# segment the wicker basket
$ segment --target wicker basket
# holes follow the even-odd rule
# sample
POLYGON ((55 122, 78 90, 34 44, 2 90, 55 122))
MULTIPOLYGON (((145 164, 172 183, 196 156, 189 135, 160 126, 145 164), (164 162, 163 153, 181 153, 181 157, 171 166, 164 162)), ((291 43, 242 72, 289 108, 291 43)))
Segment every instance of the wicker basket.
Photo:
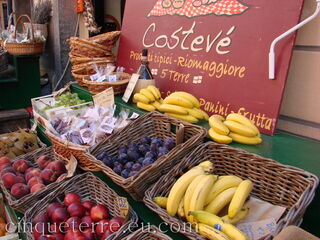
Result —
POLYGON ((206 129, 157 112, 152 112, 142 116, 136 120, 132 122, 115 134, 112 135, 96 145, 90 148, 90 153, 85 154, 90 162, 98 167, 117 184, 126 190, 135 200, 139 201, 143 199, 145 191, 149 188, 151 184, 157 181, 159 177, 166 173, 182 159, 184 155, 193 150, 194 147, 203 142, 203 140, 207 133, 206 129), (183 142, 179 144, 167 154, 160 157, 152 164, 143 168, 135 175, 126 179, 118 175, 110 168, 94 157, 104 151, 112 156, 116 156, 118 151, 119 146, 138 140, 142 137, 146 136, 164 139, 170 137, 175 139, 177 130, 183 142))
MULTIPOLYGON (((254 184, 254 188, 252 194, 256 197, 273 204, 283 206, 287 209, 277 224, 275 234, 277 234, 285 227, 289 225, 299 225, 302 221, 302 217, 307 207, 311 202, 315 194, 315 190, 318 184, 318 178, 314 175, 303 170, 294 167, 283 165, 271 159, 269 159, 221 144, 216 144, 212 142, 208 142, 199 146, 189 155, 180 161, 181 162, 149 189, 146 193, 144 200, 145 204, 153 211, 157 213, 162 219, 176 230, 185 235, 190 239, 201 240, 206 239, 193 231, 181 231, 183 224, 182 220, 169 216, 165 209, 160 208, 152 199, 156 196, 168 196, 170 190, 178 177, 194 166, 206 160, 212 160, 214 167, 214 173, 221 175, 235 175, 245 179, 250 179, 254 184)), ((269 237, 265 239, 273 239, 269 237)))
POLYGON ((89 38, 89 42, 90 41, 103 45, 109 49, 110 49, 114 48, 116 43, 120 36, 121 32, 122 31, 114 31, 105 33, 89 38))
MULTIPOLYGON (((4 43, 4 47, 8 52, 9 54, 14 55, 30 55, 41 54, 44 50, 45 43, 43 42, 35 42, 33 25, 32 25, 31 26, 31 37, 32 43, 12 43, 5 41, 4 43)), ((20 22, 23 17, 26 17, 29 21, 32 24, 32 20, 30 18, 28 15, 21 15, 17 20, 14 36, 14 39, 16 39, 17 30, 17 26, 20 22)))
POLYGON ((139 229, 133 233, 126 237, 121 240, 171 240, 173 239, 164 234, 156 227, 152 225, 151 226, 147 226, 143 228, 139 229))
POLYGON ((86 171, 100 171, 100 168, 98 167, 94 164, 89 161, 88 161, 87 157, 84 153, 88 151, 89 146, 84 146, 72 143, 72 142, 62 139, 59 137, 54 135, 51 131, 47 130, 46 131, 46 135, 50 140, 56 154, 66 159, 71 159, 73 155, 77 160, 80 168, 86 171))
MULTIPOLYGON (((122 210, 118 203, 118 196, 115 191, 108 187, 103 181, 96 177, 91 173, 86 173, 84 174, 78 175, 67 181, 62 184, 52 191, 52 193, 48 195, 43 199, 35 204, 33 208, 28 210, 25 215, 23 219, 25 223, 31 223, 34 216, 44 211, 44 210, 48 204, 54 201, 63 201, 63 198, 66 193, 73 192, 77 193, 83 201, 88 200, 94 201, 96 203, 105 205, 109 210, 111 216, 122 216, 122 210)), ((119 229, 119 231, 110 236, 105 240, 121 240, 130 233, 127 229, 137 226, 137 216, 135 212, 129 206, 129 212, 126 223, 119 229)), ((28 240, 34 239, 30 227, 25 232, 28 240)))
MULTIPOLYGON (((51 192, 65 180, 59 182, 55 182, 48 185, 44 188, 37 192, 33 194, 31 193, 19 199, 15 199, 11 194, 9 190, 5 188, 1 178, 0 185, 2 190, 10 206, 16 210, 22 213, 31 208, 38 201, 47 195, 51 192)), ((30 153, 18 157, 12 160, 15 161, 19 159, 23 159, 28 160, 32 167, 38 167, 37 163, 34 160, 43 155, 47 155, 56 160, 60 160, 64 162, 68 171, 68 177, 73 176, 77 166, 77 162, 73 157, 71 161, 69 161, 61 157, 56 156, 52 148, 49 147, 47 148, 38 149, 30 153)))
MULTIPOLYGON (((131 75, 127 73, 119 73, 120 75, 120 80, 115 82, 106 82, 108 81, 102 82, 98 82, 89 80, 89 77, 84 77, 82 81, 82 84, 84 84, 92 94, 96 94, 101 92, 111 87, 113 88, 114 92, 115 95, 124 93, 128 84, 129 80, 130 82, 131 75)), ((115 71, 113 74, 117 74, 115 71)))

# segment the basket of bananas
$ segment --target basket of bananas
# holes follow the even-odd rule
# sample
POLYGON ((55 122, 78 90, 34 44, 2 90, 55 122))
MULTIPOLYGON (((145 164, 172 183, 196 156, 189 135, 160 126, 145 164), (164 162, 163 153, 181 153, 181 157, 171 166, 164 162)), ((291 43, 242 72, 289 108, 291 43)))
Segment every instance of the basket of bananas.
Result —
MULTIPOLYGON (((160 178, 156 184, 146 191, 144 202, 151 210, 155 212, 169 225, 189 238, 197 240, 214 239, 245 240, 250 239, 236 227, 237 223, 252 214, 245 204, 247 200, 253 197, 274 205, 285 207, 286 210, 277 223, 273 235, 277 234, 285 227, 289 225, 299 225, 302 221, 302 217, 307 207, 313 199, 318 182, 318 178, 314 175, 301 169, 280 164, 274 160, 269 159, 224 145, 209 142, 199 146, 168 173, 160 178), (190 224, 189 228, 185 227, 186 223, 190 224)), ((272 239, 271 234, 264 239, 272 239)))
POLYGON ((146 226, 139 229, 134 232, 128 236, 122 239, 123 240, 171 240, 173 239, 164 234, 156 227, 152 225, 150 226, 146 226))

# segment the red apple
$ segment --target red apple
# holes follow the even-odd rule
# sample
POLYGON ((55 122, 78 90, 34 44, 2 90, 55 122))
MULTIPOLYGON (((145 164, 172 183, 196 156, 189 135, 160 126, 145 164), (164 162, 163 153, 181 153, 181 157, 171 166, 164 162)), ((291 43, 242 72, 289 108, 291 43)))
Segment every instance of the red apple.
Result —
POLYGON ((54 210, 51 216, 51 218, 54 223, 58 223, 67 221, 67 220, 69 217, 69 215, 66 209, 64 208, 58 208, 54 210))
POLYGON ((34 226, 37 223, 43 223, 47 224, 49 221, 50 220, 48 214, 46 213, 41 213, 37 215, 33 218, 32 223, 34 226))
POLYGON ((94 223, 90 216, 84 216, 83 218, 82 216, 81 223, 80 227, 83 229, 88 228, 92 228, 92 224, 94 223))
POLYGON ((80 229, 81 219, 78 217, 70 217, 66 222, 65 226, 65 230, 69 231, 70 230, 75 231, 80 229))
POLYGON ((45 185, 40 183, 41 184, 36 184, 31 187, 31 193, 35 193, 46 187, 45 185))
POLYGON ((97 222, 104 219, 108 218, 109 216, 108 209, 103 205, 99 204, 91 208, 90 213, 90 215, 93 221, 96 222, 97 222))
POLYGON ((62 161, 52 161, 54 162, 50 162, 46 167, 47 169, 51 169, 55 174, 60 176, 62 174, 67 172, 65 165, 62 161))
POLYGON ((25 178, 23 176, 19 175, 17 175, 16 180, 17 183, 24 183, 25 185, 26 181, 25 183, 25 178))
POLYGON ((45 229, 43 225, 37 224, 35 226, 34 224, 33 231, 32 229, 33 235, 35 240, 39 240, 40 236, 44 235, 48 233, 46 229, 45 229))
POLYGON ((25 174, 25 178, 27 183, 31 178, 36 176, 40 177, 41 171, 40 169, 36 168, 29 168, 25 174))
POLYGON ((85 201, 83 202, 82 203, 82 204, 85 208, 86 210, 90 212, 91 208, 96 205, 94 202, 90 201, 85 201))
POLYGON ((41 178, 37 176, 32 177, 28 182, 27 184, 31 189, 34 185, 39 184, 43 184, 43 182, 41 178))
POLYGON ((26 185, 22 183, 17 183, 13 185, 11 189, 11 195, 16 198, 19 199, 24 196, 30 193, 30 188, 26 185))
POLYGON ((60 224, 58 224, 54 223, 50 225, 49 232, 51 234, 62 233, 62 228, 61 230, 60 224))
POLYGON ((109 227, 110 232, 113 232, 111 233, 118 231, 124 223, 125 221, 126 220, 122 217, 114 217, 110 220, 109 224, 110 228, 109 227))
POLYGON ((112 234, 114 234, 108 230, 102 235, 101 240, 104 240, 112 234))
POLYGON ((96 235, 92 229, 91 228, 87 228, 83 230, 82 233, 84 237, 88 240, 96 240, 96 235))
POLYGON ((14 165, 12 165, 14 169, 18 172, 25 173, 28 168, 29 168, 29 164, 26 160, 22 159, 18 159, 20 160, 16 160, 13 164, 14 165))
POLYGON ((105 232, 108 230, 109 230, 109 220, 104 219, 102 220, 97 223, 96 224, 95 230, 96 234, 99 234, 97 235, 102 236, 104 233, 105 232))
POLYGON ((9 173, 5 173, 2 177, 3 183, 6 188, 10 188, 15 184, 17 183, 17 176, 14 174, 10 172, 9 173))
POLYGON ((63 173, 65 174, 61 174, 57 179, 56 182, 62 181, 64 179, 69 175, 67 173, 63 173))
POLYGON ((81 217, 85 215, 85 209, 82 205, 82 204, 77 202, 75 203, 71 203, 73 204, 69 205, 67 209, 70 215, 70 216, 75 217, 81 217))
POLYGON ((55 240, 64 240, 64 235, 61 233, 56 233, 52 235, 55 237, 55 240))
POLYGON ((9 163, 5 163, 2 165, 0 165, 0 171, 1 171, 6 168, 12 167, 13 166, 9 163))
POLYGON ((43 180, 45 184, 49 184, 55 181, 56 181, 57 177, 57 176, 52 170, 48 169, 44 169, 44 171, 43 169, 40 175, 41 179, 43 180))
POLYGON ((11 167, 7 167, 2 170, 1 169, 0 176, 1 177, 6 173, 10 173, 8 172, 13 173, 15 173, 15 170, 10 166, 11 167))
POLYGON ((68 206, 72 204, 73 203, 81 203, 81 199, 79 195, 75 193, 68 193, 66 196, 65 194, 64 203, 67 207, 68 206))
POLYGON ((55 212, 53 211, 59 208, 63 208, 63 205, 57 202, 55 202, 50 204, 49 204, 46 209, 46 211, 49 217, 51 217, 53 212, 55 212))
POLYGON ((11 160, 9 158, 5 157, 0 157, 0 166, 1 166, 5 164, 11 164, 11 160))
POLYGON ((56 240, 54 236, 52 235, 46 234, 48 235, 43 235, 39 237, 39 240, 56 240))
POLYGON ((38 165, 41 169, 44 169, 52 160, 49 156, 45 155, 44 155, 40 157, 36 160, 36 161, 38 165))
POLYGON ((71 231, 71 230, 67 232, 64 238, 64 240, 86 240, 86 239, 83 235, 79 230, 75 231, 71 231))

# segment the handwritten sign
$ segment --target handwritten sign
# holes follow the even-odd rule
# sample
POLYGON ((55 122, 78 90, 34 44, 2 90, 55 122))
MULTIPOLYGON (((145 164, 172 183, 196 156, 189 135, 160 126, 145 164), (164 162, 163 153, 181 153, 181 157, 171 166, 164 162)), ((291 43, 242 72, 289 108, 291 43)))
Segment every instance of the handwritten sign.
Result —
POLYGON ((132 94, 132 92, 133 92, 139 78, 139 74, 132 74, 131 78, 128 84, 125 92, 122 99, 124 100, 122 101, 128 102, 132 94))
POLYGON ((110 87, 102 92, 95 95, 93 95, 93 100, 95 105, 99 105, 103 107, 108 107, 114 104, 114 92, 112 87, 110 87))
POLYGON ((209 115, 218 114, 226 116, 230 113, 235 112, 242 114, 251 119, 263 133, 273 134, 275 130, 291 57, 295 36, 289 36, 277 45, 276 68, 276 80, 268 80, 268 56, 270 45, 275 38, 299 22, 303 0, 192 0, 127 0, 125 11, 117 63, 125 68, 130 72, 134 72, 139 66, 142 48, 148 48, 150 65, 151 70, 162 92, 163 97, 174 91, 188 91, 200 99, 201 106, 209 115))

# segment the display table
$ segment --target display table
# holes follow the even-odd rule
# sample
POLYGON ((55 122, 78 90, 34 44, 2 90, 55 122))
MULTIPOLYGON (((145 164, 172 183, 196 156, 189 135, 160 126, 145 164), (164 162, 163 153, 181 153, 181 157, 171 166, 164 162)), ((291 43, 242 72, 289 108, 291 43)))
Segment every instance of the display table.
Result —
MULTIPOLYGON (((281 163, 298 167, 313 173, 320 177, 320 162, 318 159, 320 155, 320 146, 319 142, 299 137, 278 131, 275 136, 262 135, 263 143, 257 146, 251 146, 234 143, 231 144, 232 147, 240 148, 249 152, 273 159, 281 163)), ((120 195, 127 197, 129 202, 144 223, 145 224, 150 223, 161 227, 162 230, 169 231, 165 233, 175 239, 186 239, 183 235, 171 232, 170 230, 157 215, 146 207, 143 203, 139 203, 135 201, 121 188, 115 184, 105 175, 101 172, 96 172, 95 174, 103 180, 120 195)), ((318 187, 315 199, 309 207, 305 215, 302 228, 320 237, 320 230, 317 218, 320 213, 320 192, 318 187)), ((147 112, 137 108, 132 104, 125 103, 120 96, 116 96, 115 101, 118 108, 125 108, 142 115, 147 112)), ((72 91, 78 93, 79 97, 86 100, 92 100, 91 94, 84 88, 76 84, 72 84, 71 87, 72 91)), ((39 126, 38 131, 39 137, 46 143, 51 143, 44 133, 44 129, 39 126)), ((208 123, 202 123, 201 125, 208 128, 208 123)))

